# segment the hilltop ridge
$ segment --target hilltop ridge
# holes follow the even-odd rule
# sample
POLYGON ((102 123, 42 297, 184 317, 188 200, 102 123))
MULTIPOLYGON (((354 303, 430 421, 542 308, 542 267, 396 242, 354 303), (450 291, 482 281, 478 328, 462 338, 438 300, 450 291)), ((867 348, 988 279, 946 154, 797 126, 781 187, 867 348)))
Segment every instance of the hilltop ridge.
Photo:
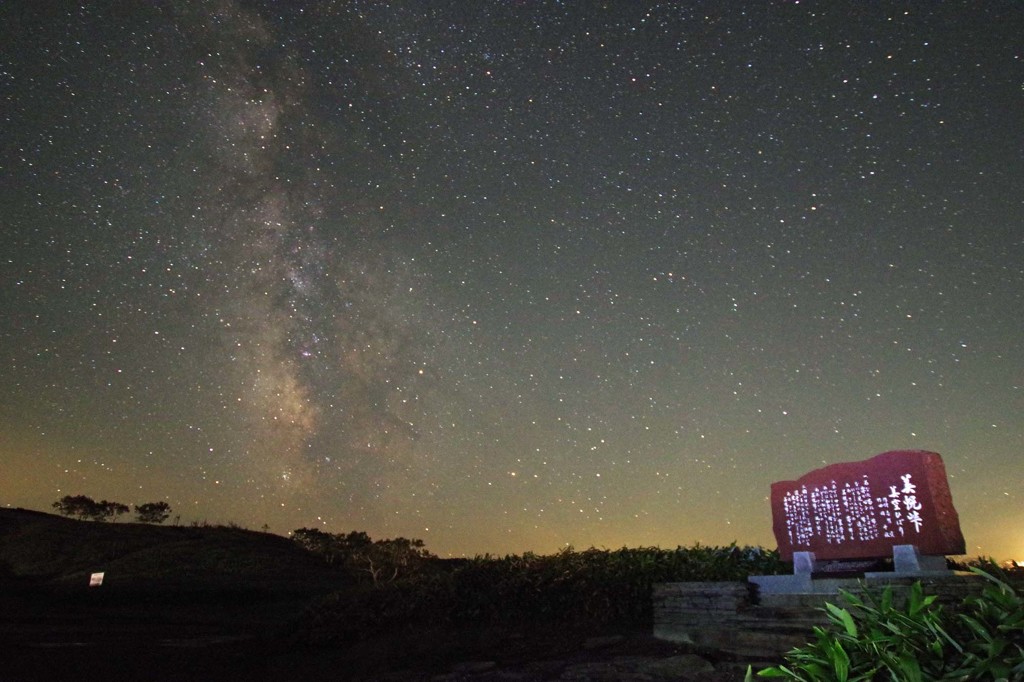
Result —
POLYGON ((160 587, 196 588, 243 587, 285 588, 290 583, 320 582, 337 585, 340 575, 325 566, 323 561, 285 537, 231 526, 163 526, 139 523, 80 521, 33 510, 2 508, 0 512, 0 577, 55 587, 87 586, 89 573, 102 571, 106 574, 104 585, 107 589, 130 588, 135 590, 160 587))

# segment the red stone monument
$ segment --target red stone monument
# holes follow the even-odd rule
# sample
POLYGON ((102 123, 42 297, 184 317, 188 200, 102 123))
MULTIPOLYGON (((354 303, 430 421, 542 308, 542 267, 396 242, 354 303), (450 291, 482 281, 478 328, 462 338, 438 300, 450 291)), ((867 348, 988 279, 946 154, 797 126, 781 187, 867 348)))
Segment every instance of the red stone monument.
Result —
POLYGON ((776 482, 771 485, 773 528, 781 557, 789 562, 795 553, 811 552, 815 561, 881 558, 891 557, 895 546, 914 546, 921 555, 939 556, 965 554, 965 544, 948 485, 944 464, 939 454, 925 451, 900 450, 883 453, 864 461, 836 464, 812 471, 793 481, 776 482))

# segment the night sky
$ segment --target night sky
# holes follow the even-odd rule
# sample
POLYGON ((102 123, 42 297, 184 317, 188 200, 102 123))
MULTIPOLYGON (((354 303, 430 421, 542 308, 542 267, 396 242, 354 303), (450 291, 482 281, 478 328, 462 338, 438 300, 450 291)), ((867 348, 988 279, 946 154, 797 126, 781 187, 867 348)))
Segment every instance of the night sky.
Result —
POLYGON ((203 520, 285 532, 301 527, 418 538, 441 556, 595 547, 760 544, 773 548, 769 486, 824 465, 906 448, 942 453, 970 555, 1024 558, 1024 5, 1018 2, 614 2, 498 1, 166 2, 3 2, 0 11, 0 505, 46 510, 66 493, 133 503, 167 500, 182 524, 203 520))

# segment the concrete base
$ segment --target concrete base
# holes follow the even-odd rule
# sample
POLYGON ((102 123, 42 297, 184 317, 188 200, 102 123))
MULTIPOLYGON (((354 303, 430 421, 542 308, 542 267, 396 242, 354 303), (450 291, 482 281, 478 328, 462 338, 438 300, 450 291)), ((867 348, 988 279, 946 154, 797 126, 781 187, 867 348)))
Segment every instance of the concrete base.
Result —
MULTIPOLYGON (((813 552, 793 552, 794 571, 793 575, 767 576, 749 576, 748 581, 756 585, 760 594, 837 594, 840 589, 849 589, 857 584, 860 578, 837 578, 815 577, 815 572, 819 565, 813 552)), ((944 556, 921 555, 917 547, 913 545, 895 545, 893 549, 893 571, 863 572, 863 580, 870 582, 875 581, 885 581, 896 578, 931 578, 953 576, 955 571, 949 570, 944 556)))
POLYGON ((893 547, 894 557, 894 571, 899 574, 914 574, 922 572, 937 572, 952 573, 947 567, 945 556, 921 555, 916 545, 899 545, 893 547))
POLYGON ((816 557, 813 552, 801 551, 793 553, 794 575, 805 575, 809 576, 814 572, 814 568, 816 563, 816 557))
POLYGON ((875 572, 865 573, 865 579, 876 579, 888 577, 940 577, 953 575, 954 571, 948 569, 945 556, 921 555, 916 546, 912 545, 899 545, 893 547, 893 555, 894 569, 893 573, 883 572, 875 572))
POLYGON ((748 581, 756 585, 760 594, 838 594, 841 589, 849 590, 857 585, 859 579, 851 578, 812 578, 810 574, 792 575, 758 576, 749 576, 748 581))

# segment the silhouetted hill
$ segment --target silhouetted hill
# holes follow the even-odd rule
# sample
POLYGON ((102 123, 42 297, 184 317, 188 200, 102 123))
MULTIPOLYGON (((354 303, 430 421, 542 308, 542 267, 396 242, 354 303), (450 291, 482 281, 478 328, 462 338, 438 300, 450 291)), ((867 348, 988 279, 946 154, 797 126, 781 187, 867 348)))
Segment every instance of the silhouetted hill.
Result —
POLYGON ((294 663, 277 632, 298 618, 312 601, 352 584, 352 579, 285 537, 230 527, 168 527, 141 524, 80 521, 29 510, 0 508, 0 680, 13 682, 52 679, 98 680, 293 679, 290 673, 267 675, 264 667, 284 655, 286 668, 294 663), (106 575, 101 588, 89 588, 89 574, 101 571, 106 575))
POLYGON ((233 527, 215 526, 160 526, 148 524, 81 521, 24 509, 0 509, 0 577, 60 587, 87 586, 89 573, 105 572, 104 586, 108 591, 120 588, 165 590, 169 588, 194 589, 226 588, 287 589, 337 584, 342 578, 321 560, 285 537, 233 527))

